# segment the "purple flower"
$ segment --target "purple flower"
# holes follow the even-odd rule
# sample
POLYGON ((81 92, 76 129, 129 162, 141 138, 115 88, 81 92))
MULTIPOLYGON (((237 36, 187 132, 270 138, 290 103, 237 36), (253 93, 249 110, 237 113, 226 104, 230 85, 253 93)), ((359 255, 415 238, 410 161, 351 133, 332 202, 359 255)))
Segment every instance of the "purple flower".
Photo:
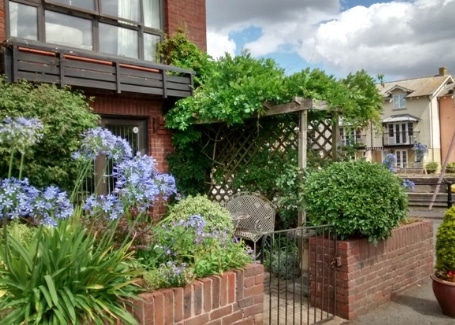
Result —
POLYGON ((156 168, 156 162, 151 156, 138 154, 132 159, 124 160, 114 166, 112 174, 116 181, 113 193, 118 195, 119 199, 123 201, 125 206, 134 206, 142 213, 152 206, 155 200, 160 197, 166 199, 171 195, 176 193, 175 181, 172 176, 165 174, 159 174, 156 168))
POLYGON ((46 224, 56 224, 56 219, 67 218, 73 213, 73 208, 65 192, 60 191, 57 187, 53 186, 48 187, 41 191, 29 184, 28 179, 19 180, 14 178, 0 180, 0 208, 1 218, 5 218, 15 219, 21 217, 34 217, 38 222, 46 224))
POLYGON ((124 213, 124 207, 122 202, 118 200, 117 196, 111 194, 97 196, 93 194, 84 201, 83 209, 91 216, 103 216, 107 217, 111 220, 119 219, 124 213))
POLYGON ((10 148, 15 149, 24 154, 26 149, 30 147, 41 140, 42 136, 43 126, 40 120, 35 118, 28 118, 20 117, 16 118, 6 117, 0 124, 0 144, 4 144, 9 146, 10 148))
POLYGON ((72 157, 77 160, 94 160, 99 155, 104 155, 116 162, 132 157, 132 149, 128 142, 124 139, 113 134, 109 130, 99 127, 87 131, 84 133, 80 150, 72 154, 72 157))
POLYGON ((404 179, 402 183, 402 185, 405 189, 409 191, 413 191, 414 187, 415 187, 415 183, 412 181, 408 179, 404 179))
POLYGON ((388 169, 393 173, 395 173, 395 165, 397 161, 397 159, 396 155, 389 153, 389 155, 388 153, 384 159, 383 163, 383 167, 384 166, 388 169))

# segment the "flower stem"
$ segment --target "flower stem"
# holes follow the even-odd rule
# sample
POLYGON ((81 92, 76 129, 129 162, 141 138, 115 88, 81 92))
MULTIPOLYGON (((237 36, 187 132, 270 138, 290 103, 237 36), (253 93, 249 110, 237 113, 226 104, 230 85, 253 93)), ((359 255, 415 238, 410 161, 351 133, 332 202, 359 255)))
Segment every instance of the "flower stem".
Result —
POLYGON ((12 150, 10 156, 9 168, 8 173, 8 178, 11 178, 12 174, 13 161, 14 157, 14 150, 12 150))
POLYGON ((19 171, 19 175, 18 179, 20 180, 22 176, 22 173, 24 161, 25 154, 23 153, 21 153, 21 158, 19 171))

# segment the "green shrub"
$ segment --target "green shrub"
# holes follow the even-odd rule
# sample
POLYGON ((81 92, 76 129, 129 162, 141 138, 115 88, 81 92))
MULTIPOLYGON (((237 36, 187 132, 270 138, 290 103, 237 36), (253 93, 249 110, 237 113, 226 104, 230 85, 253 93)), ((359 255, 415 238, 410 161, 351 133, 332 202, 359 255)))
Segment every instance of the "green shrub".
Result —
MULTIPOLYGON (((71 153, 79 149, 81 133, 98 125, 99 116, 94 114, 87 98, 79 91, 74 91, 67 87, 61 88, 55 85, 45 84, 36 84, 24 81, 16 83, 10 83, 4 78, 0 76, 0 120, 9 117, 37 118, 44 124, 44 136, 42 140, 31 148, 27 154, 23 166, 23 174, 27 175, 31 184, 38 187, 45 187, 51 185, 56 185, 67 190, 72 189, 79 170, 76 161, 71 157, 71 153)), ((10 163, 9 158, 10 146, 6 143, 0 145, 0 178, 6 177, 10 163)), ((13 175, 17 175, 21 157, 17 154, 13 166, 13 175)))
POLYGON ((233 223, 229 211, 222 207, 219 203, 210 201, 206 195, 198 195, 194 196, 189 196, 181 200, 169 209, 169 213, 165 220, 170 221, 187 221, 192 215, 201 215, 206 222, 206 230, 210 232, 217 231, 215 230, 228 232, 229 234, 233 234, 233 223))
POLYGON ((427 171, 429 173, 435 173, 438 168, 439 164, 436 162, 430 162, 425 165, 426 172, 427 171))
POLYGON ((268 269, 270 273, 284 280, 298 277, 301 273, 300 266, 299 250, 295 243, 282 237, 279 237, 267 244, 266 243, 264 266, 268 269))
POLYGON ((137 324, 134 318, 125 308, 125 299, 135 299, 138 289, 133 282, 141 273, 131 267, 132 253, 128 253, 129 243, 120 248, 114 248, 111 238, 107 237, 97 243, 93 236, 88 235, 87 229, 81 223, 72 223, 62 220, 56 228, 41 226, 29 242, 22 242, 14 237, 8 235, 7 249, 4 242, 0 247, 0 253, 6 265, 0 272, 0 292, 4 294, 0 302, 0 315, 5 316, 0 320, 0 324, 85 324, 89 323, 104 324, 104 322, 115 323, 116 318, 127 324, 137 324))
MULTIPOLYGON (((435 252, 436 254, 436 261, 435 265, 436 275, 444 279, 448 278, 449 272, 455 273, 455 207, 450 207, 445 213, 444 218, 441 224, 438 229, 436 236, 435 252)), ((455 277, 453 274, 452 277, 455 277)))
POLYGON ((354 237, 367 237, 369 241, 376 242, 385 238, 390 235, 392 229, 398 226, 400 222, 406 218, 407 206, 407 196, 399 178, 381 165, 362 161, 334 163, 326 168, 312 173, 307 178, 304 185, 304 207, 310 224, 315 225, 331 224, 336 227, 337 236, 341 239, 346 239, 354 237))
MULTIPOLYGON (((36 233, 37 228, 24 223, 14 222, 10 222, 8 225, 7 230, 8 234, 16 239, 21 242, 28 242, 33 238, 35 231, 36 233)), ((4 233, 0 228, 0 244, 3 245, 4 243, 4 233)))
POLYGON ((149 253, 159 259, 154 261, 159 263, 158 267, 150 270, 144 278, 148 286, 153 289, 165 287, 182 286, 194 278, 200 278, 214 274, 219 274, 230 269, 242 267, 251 262, 252 258, 248 253, 244 243, 236 241, 233 237, 231 231, 219 230, 212 226, 208 226, 204 216, 197 214, 193 214, 184 219, 176 220, 167 219, 158 227, 154 229, 154 250, 149 253), (159 249, 165 253, 160 255, 159 249))
POLYGON ((446 172, 449 173, 455 173, 455 162, 449 162, 446 167, 446 172))

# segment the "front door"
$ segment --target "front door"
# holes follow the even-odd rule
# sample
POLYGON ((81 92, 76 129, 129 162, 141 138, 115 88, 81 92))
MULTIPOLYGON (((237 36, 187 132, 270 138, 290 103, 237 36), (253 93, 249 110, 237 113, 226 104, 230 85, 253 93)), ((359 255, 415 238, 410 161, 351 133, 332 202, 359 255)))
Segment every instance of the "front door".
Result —
MULTIPOLYGON (((142 119, 110 118, 102 118, 102 126, 110 131, 115 135, 126 139, 132 148, 133 156, 137 153, 146 154, 147 152, 147 138, 146 136, 147 132, 146 124, 147 126, 146 120, 142 119)), ((107 160, 102 155, 95 160, 95 178, 97 186, 96 190, 98 194, 106 194, 111 192, 114 187, 114 179, 110 176, 112 172, 112 161, 107 160)))

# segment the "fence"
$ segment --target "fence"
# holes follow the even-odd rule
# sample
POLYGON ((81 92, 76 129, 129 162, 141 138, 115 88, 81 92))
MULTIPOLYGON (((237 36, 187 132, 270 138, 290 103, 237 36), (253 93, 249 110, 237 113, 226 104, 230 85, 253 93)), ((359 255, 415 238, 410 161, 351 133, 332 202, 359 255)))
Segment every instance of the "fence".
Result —
POLYGON ((450 208, 453 204, 453 194, 451 190, 452 182, 448 180, 443 180, 442 182, 427 180, 424 179, 419 181, 415 181, 415 185, 414 190, 408 193, 409 206, 414 208, 425 207, 429 207, 433 199, 435 190, 439 187, 438 194, 434 197, 433 207, 438 208, 450 208))

